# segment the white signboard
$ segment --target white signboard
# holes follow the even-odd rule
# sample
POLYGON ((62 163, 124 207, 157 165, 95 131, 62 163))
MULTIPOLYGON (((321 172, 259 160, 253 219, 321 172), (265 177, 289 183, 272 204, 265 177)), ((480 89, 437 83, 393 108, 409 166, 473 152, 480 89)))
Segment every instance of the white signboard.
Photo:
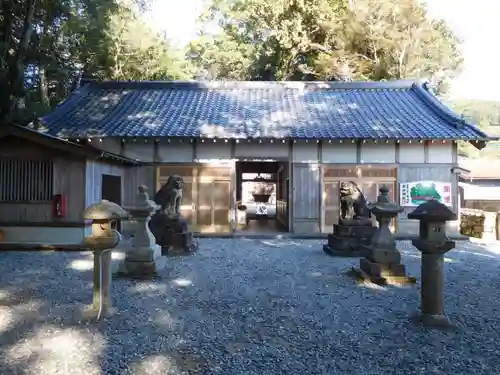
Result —
POLYGON ((404 207, 416 207, 428 200, 434 199, 448 206, 452 206, 452 184, 450 183, 431 181, 413 181, 415 182, 400 183, 400 205, 404 207))

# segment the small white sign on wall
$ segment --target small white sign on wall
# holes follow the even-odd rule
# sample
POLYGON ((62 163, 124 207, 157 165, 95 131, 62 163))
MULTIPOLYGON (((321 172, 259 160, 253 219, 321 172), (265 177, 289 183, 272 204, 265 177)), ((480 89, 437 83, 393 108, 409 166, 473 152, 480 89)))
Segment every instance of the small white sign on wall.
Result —
POLYGON ((404 207, 416 207, 428 200, 435 199, 448 206, 452 206, 452 184, 450 183, 433 181, 412 181, 414 182, 400 183, 400 205, 404 207))

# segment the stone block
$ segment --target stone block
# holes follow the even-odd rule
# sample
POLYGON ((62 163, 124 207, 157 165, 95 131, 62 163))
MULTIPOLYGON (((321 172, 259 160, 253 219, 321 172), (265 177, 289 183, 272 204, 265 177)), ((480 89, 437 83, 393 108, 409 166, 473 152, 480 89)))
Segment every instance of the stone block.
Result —
POLYGON ((126 256, 127 261, 138 262, 153 262, 156 258, 161 257, 161 247, 157 245, 154 245, 150 247, 132 247, 127 251, 126 256))
POLYGON ((396 285, 415 284, 417 280, 413 277, 406 276, 405 266, 401 264, 382 264, 373 262, 368 259, 364 258, 360 260, 360 268, 353 268, 350 273, 358 279, 364 282, 369 282, 381 285, 396 285))
POLYGON ((384 264, 371 262, 370 260, 365 258, 360 260, 360 268, 367 274, 374 277, 402 276, 405 276, 406 272, 404 264, 384 264))
POLYGON ((368 255, 368 259, 375 263, 390 264, 397 264, 401 262, 401 255, 399 251, 395 249, 391 250, 375 248, 371 248, 368 255))
POLYGON ((121 274, 131 277, 136 277, 140 278, 149 277, 155 276, 161 270, 165 269, 167 260, 166 257, 161 256, 157 258, 153 261, 143 262, 138 262, 126 260, 124 262, 121 274))
POLYGON ((192 232, 178 233, 169 232, 165 237, 165 243, 162 247, 162 255, 174 256, 179 255, 186 255, 194 253, 197 249, 197 244, 194 239, 192 232))
POLYGON ((352 226, 334 225, 334 234, 338 236, 352 238, 350 237, 363 238, 371 238, 375 232, 376 232, 377 228, 372 226, 352 226))
POLYGON ((340 250, 337 248, 332 248, 327 244, 326 243, 323 247, 323 251, 329 255, 339 257, 347 257, 358 258, 366 256, 366 253, 361 247, 357 250, 348 249, 346 250, 340 250))

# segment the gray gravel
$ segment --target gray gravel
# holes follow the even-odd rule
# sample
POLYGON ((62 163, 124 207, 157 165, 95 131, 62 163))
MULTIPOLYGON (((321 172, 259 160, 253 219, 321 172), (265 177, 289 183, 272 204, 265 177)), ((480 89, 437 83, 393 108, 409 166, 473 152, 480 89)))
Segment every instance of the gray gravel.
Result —
MULTIPOLYGON (((257 374, 370 374, 454 374, 500 374, 500 348, 497 343, 500 336, 500 245, 482 246, 463 242, 447 256, 446 306, 449 317, 461 327, 453 332, 428 331, 408 319, 419 307, 419 286, 410 288, 358 286, 344 274, 358 260, 332 258, 321 252, 322 241, 234 239, 201 239, 199 252, 193 256, 169 259, 169 268, 155 281, 139 282, 119 279, 113 283, 114 302, 120 313, 100 323, 82 319, 79 310, 91 300, 91 273, 85 269, 90 258, 88 253, 25 252, 0 252, 0 374, 66 375, 127 374, 257 374)), ((410 275, 419 276, 420 254, 406 242, 399 242, 410 275)))

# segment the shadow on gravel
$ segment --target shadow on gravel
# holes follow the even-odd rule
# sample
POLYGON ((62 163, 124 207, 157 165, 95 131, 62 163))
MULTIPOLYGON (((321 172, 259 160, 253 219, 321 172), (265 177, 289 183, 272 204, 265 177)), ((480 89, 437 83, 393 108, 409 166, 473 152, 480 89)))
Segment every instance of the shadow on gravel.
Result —
MULTIPOLYGON (((162 294, 167 298, 170 283, 138 282, 127 280, 113 280, 114 305, 119 309, 117 314, 100 322, 92 321, 83 317, 82 311, 92 300, 92 274, 88 267, 89 253, 22 252, 0 252, 0 375, 51 375, 57 373, 76 375, 127 374, 198 374, 202 368, 201 361, 183 352, 183 342, 170 334, 172 329, 178 329, 176 322, 165 309, 158 309, 152 316, 140 307, 162 294), (130 299, 116 299, 117 295, 124 293, 125 288, 130 299), (165 342, 158 346, 158 340, 166 341, 171 353, 165 352, 165 342), (61 263, 46 260, 56 255, 61 263)), ((179 279, 171 283, 173 288, 185 287, 189 284, 186 280, 179 279)))
MULTIPOLYGON (((409 317, 418 310, 419 300, 418 286, 411 288, 358 286, 343 273, 359 261, 332 258, 322 253, 320 241, 253 240, 251 249, 241 248, 242 240, 220 240, 204 243, 201 251, 192 257, 170 259, 168 269, 156 280, 143 282, 121 279, 113 281, 113 297, 118 313, 107 320, 96 323, 81 318, 81 311, 92 299, 91 272, 88 268, 88 253, 0 252, 0 375, 51 375, 57 373, 72 375, 104 375, 235 374, 231 366, 239 366, 238 373, 279 374, 283 373, 378 375, 391 368, 391 374, 440 374, 473 373, 479 375, 496 373, 500 365, 497 343, 500 332, 500 244, 460 243, 446 255, 446 308, 451 320, 461 326, 457 332, 429 331, 412 323, 409 317)), ((409 275, 420 278, 420 254, 407 242, 399 242, 399 246, 409 275)))

